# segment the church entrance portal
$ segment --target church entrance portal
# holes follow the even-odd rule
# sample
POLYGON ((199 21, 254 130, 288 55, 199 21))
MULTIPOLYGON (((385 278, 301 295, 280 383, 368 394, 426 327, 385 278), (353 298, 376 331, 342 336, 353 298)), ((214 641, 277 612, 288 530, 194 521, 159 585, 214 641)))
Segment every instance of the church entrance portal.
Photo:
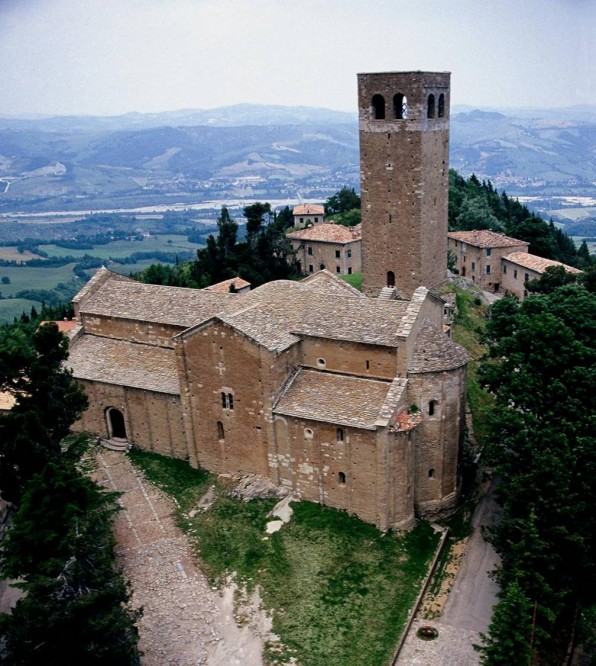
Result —
POLYGON ((109 408, 106 413, 109 435, 110 439, 115 439, 126 440, 127 438, 125 422, 124 417, 121 411, 115 408, 109 408))

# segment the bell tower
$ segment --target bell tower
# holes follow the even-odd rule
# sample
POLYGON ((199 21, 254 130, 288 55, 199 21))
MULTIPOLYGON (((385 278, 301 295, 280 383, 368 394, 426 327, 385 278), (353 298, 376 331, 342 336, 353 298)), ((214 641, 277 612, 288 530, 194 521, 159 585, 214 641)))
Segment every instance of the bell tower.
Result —
POLYGON ((358 74, 358 91, 360 156, 363 236, 363 290, 370 297, 378 297, 384 287, 396 287, 398 297, 407 298, 421 285, 430 288, 444 282, 447 276, 447 243, 450 73, 425 71, 358 74))

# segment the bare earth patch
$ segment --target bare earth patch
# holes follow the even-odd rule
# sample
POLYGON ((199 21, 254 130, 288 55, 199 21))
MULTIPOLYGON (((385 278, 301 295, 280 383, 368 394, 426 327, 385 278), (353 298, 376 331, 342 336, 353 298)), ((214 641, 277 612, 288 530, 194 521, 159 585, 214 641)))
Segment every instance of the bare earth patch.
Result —
POLYGON ((107 488, 121 492, 120 503, 124 510, 118 515, 115 526, 119 560, 125 575, 132 584, 132 606, 143 608, 143 616, 139 622, 140 648, 143 652, 142 665, 147 666, 194 666, 202 663, 211 666, 261 666, 262 656, 264 642, 277 639, 271 634, 271 619, 261 610, 258 594, 249 598, 237 592, 236 586, 230 580, 222 592, 212 588, 195 564, 188 541, 176 526, 172 517, 173 505, 169 499, 145 480, 123 453, 101 450, 97 455, 96 480, 107 488))

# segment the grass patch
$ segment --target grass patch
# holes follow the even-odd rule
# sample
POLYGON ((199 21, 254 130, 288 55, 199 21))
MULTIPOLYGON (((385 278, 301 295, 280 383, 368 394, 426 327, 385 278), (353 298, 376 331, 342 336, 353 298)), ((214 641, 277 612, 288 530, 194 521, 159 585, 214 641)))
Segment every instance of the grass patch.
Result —
POLYGON ((493 397, 482 388, 478 376, 479 363, 486 350, 480 341, 480 337, 484 331, 486 323, 487 306, 483 304, 479 297, 470 292, 453 285, 449 285, 456 295, 457 312, 454 319, 452 334, 453 340, 467 349, 474 359, 468 364, 467 389, 467 396, 472 414, 475 436, 482 447, 487 441, 488 431, 487 416, 494 403, 493 397))
POLYGON ((141 241, 137 240, 117 240, 104 245, 100 244, 96 245, 91 249, 80 249, 66 248, 54 244, 40 245, 40 249, 46 252, 50 257, 65 256, 82 257, 86 254, 106 260, 110 258, 123 259, 136 252, 150 252, 154 251, 163 252, 194 252, 203 245, 189 242, 186 236, 174 234, 155 235, 145 238, 141 241))
POLYGON ((54 267, 4 266, 0 267, 0 276, 8 276, 10 279, 10 284, 0 284, 0 290, 4 296, 11 296, 23 290, 36 289, 43 289, 52 290, 60 283, 69 283, 74 277, 73 269, 75 264, 71 263, 64 266, 54 267))
POLYGON ((14 317, 20 318, 21 314, 24 312, 29 315, 33 306, 34 306, 39 313, 41 309, 41 302, 25 299, 10 299, 0 300, 0 324, 8 322, 12 324, 14 317))
POLYGON ((395 647, 438 542, 438 536, 427 523, 421 523, 409 534, 381 533, 373 526, 343 512, 309 502, 293 503, 293 519, 277 533, 266 535, 265 528, 274 500, 258 500, 247 502, 231 497, 226 486, 204 471, 190 469, 189 464, 132 449, 130 458, 144 470, 148 478, 177 501, 179 525, 186 531, 212 580, 222 580, 232 571, 250 589, 258 583, 264 605, 273 611, 273 631, 280 636, 284 647, 268 646, 269 663, 278 663, 293 655, 303 666, 371 666, 387 664, 395 647), (188 512, 211 485, 215 485, 216 498, 210 509, 190 517, 188 512))
POLYGON ((362 292, 363 274, 361 273, 354 273, 350 275, 341 275, 340 278, 345 281, 353 287, 362 292))

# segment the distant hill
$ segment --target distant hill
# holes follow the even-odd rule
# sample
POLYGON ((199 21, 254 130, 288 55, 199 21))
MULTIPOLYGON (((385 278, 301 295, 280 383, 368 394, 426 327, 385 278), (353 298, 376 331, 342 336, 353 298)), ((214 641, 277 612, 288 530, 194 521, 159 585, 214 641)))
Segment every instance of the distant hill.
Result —
MULTIPOLYGON (((358 130, 355 114, 305 107, 266 106, 245 104, 209 110, 185 110, 153 114, 134 113, 111 117, 82 116, 35 118, 0 118, 0 212, 114 208, 178 202, 251 198, 269 199, 302 197, 324 199, 344 185, 359 188, 358 130)), ((596 107, 574 107, 568 110, 521 110, 517 116, 495 110, 453 109, 451 127, 451 165, 465 176, 473 173, 511 194, 550 197, 554 195, 594 195, 596 179, 596 107)))

